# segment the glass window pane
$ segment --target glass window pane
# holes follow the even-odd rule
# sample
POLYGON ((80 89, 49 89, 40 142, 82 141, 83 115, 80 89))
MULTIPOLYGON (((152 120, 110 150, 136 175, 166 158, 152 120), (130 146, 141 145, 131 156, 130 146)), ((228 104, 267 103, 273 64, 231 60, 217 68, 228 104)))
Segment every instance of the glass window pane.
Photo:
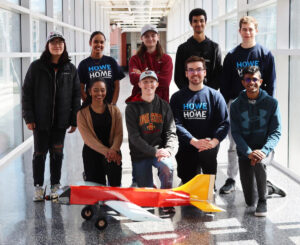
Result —
POLYGON ((290 95, 290 99, 289 106, 290 104, 289 113, 289 168, 300 175, 300 167, 299 163, 300 153, 299 149, 300 145, 300 140, 299 142, 300 134, 299 128, 300 122, 300 109, 299 105, 300 101, 299 84, 300 68, 299 70, 300 64, 300 56, 292 56, 290 59, 290 87, 289 91, 290 95))
POLYGON ((54 18, 62 21, 62 0, 53 0, 53 16, 54 18))
POLYGON ((39 13, 44 14, 46 13, 46 7, 45 0, 31 0, 31 4, 30 6, 31 10, 35 11, 39 13))
POLYGON ((218 11, 218 0, 212 0, 212 13, 213 19, 217 18, 219 16, 218 11))
POLYGON ((237 8, 237 0, 226 0, 226 12, 229 12, 236 8, 237 8))
POLYGON ((228 51, 237 46, 238 42, 238 28, 237 17, 234 17, 234 18, 226 20, 226 50, 228 51))
POLYGON ((11 2, 16 4, 20 4, 20 0, 7 0, 5 1, 11 2))
POLYGON ((218 25, 214 25, 213 27, 212 25, 212 39, 213 41, 218 43, 219 41, 219 26, 218 25))
POLYGON ((74 14, 75 4, 74 0, 68 0, 67 8, 68 16, 67 14, 68 18, 67 20, 63 20, 66 22, 72 25, 76 24, 75 23, 74 18, 74 14))
POLYGON ((269 49, 275 49, 276 47, 276 20, 277 16, 276 11, 276 4, 274 4, 267 7, 249 12, 249 15, 255 17, 258 22, 258 33, 256 39, 256 41, 269 49))
POLYGON ((46 22, 33 19, 32 22, 32 52, 41 52, 44 50, 46 42, 46 22))
POLYGON ((290 35, 291 39, 290 40, 290 44, 291 48, 295 49, 299 49, 300 47, 300 32, 299 28, 300 22, 300 14, 299 16, 300 8, 300 1, 298 0, 291 0, 291 6, 290 25, 290 35))
POLYGON ((64 28, 64 33, 66 44, 67 50, 70 54, 70 52, 75 52, 75 31, 67 28, 64 28))
POLYGON ((1 9, 0 10, 0 52, 20 52, 21 50, 20 28, 20 15, 12 12, 1 9))
POLYGON ((21 101, 21 60, 20 58, 0 58, 0 85, 1 97, 2 99, 0 105, 0 156, 19 145, 22 141, 22 132, 21 101))

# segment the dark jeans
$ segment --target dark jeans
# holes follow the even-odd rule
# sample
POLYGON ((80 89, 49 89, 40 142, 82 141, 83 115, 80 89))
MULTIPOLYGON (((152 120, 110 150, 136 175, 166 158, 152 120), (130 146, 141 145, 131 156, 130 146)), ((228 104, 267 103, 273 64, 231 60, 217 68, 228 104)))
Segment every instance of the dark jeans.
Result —
POLYGON ((178 177, 181 178, 182 182, 185 183, 192 179, 196 175, 201 173, 201 169, 203 174, 212 174, 216 175, 217 171, 217 156, 219 149, 219 144, 214 148, 206 151, 198 152, 196 149, 194 150, 179 149, 177 155, 176 153, 177 167, 178 177))
POLYGON ((107 175, 108 181, 110 186, 121 186, 122 169, 121 165, 117 165, 117 163, 113 162, 107 162, 106 158, 101 154, 97 152, 85 145, 84 145, 82 153, 84 168, 85 176, 85 180, 97 183, 104 185, 107 185, 106 177, 107 175))
POLYGON ((62 162, 63 158, 63 149, 66 130, 64 129, 52 129, 48 130, 33 130, 34 144, 34 151, 32 164, 33 168, 33 173, 34 185, 43 186, 44 180, 45 163, 46 157, 48 150, 50 153, 50 179, 51 185, 60 184, 62 162))
POLYGON ((266 167, 265 163, 258 163, 254 166, 251 166, 250 161, 250 159, 239 157, 239 164, 240 178, 244 195, 245 201, 248 206, 252 206, 255 204, 257 196, 258 195, 259 200, 266 200, 267 183, 266 182, 267 178, 266 167))

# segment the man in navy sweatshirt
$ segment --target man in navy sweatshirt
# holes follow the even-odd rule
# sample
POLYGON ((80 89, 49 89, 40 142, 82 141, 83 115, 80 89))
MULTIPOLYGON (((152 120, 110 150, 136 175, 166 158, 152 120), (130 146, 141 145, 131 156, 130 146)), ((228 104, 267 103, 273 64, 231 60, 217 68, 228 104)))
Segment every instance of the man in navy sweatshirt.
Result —
POLYGON ((268 93, 260 88, 263 83, 259 67, 255 66, 250 66, 243 69, 243 75, 242 84, 245 90, 241 92, 237 99, 232 102, 230 110, 230 115, 232 136, 236 144, 237 149, 241 183, 246 203, 249 207, 255 205, 256 190, 255 185, 257 185, 258 201, 255 213, 256 216, 266 216, 267 210, 266 196, 267 184, 266 164, 272 161, 274 152, 273 151, 279 140, 281 135, 281 127, 279 109, 277 100, 267 94, 268 93))
POLYGON ((222 72, 222 66, 221 51, 219 45, 208 38, 205 34, 205 30, 207 19, 206 11, 200 8, 197 8, 192 10, 189 14, 189 20, 190 24, 193 29, 193 35, 185 42, 178 47, 176 55, 174 79, 176 84, 179 89, 186 87, 188 87, 189 83, 187 78, 185 75, 184 65, 186 60, 191 56, 196 56, 203 57, 206 62, 206 77, 204 81, 205 85, 215 89, 219 89, 220 85, 220 81, 222 72))
MULTIPOLYGON (((267 92, 270 96, 274 96, 276 79, 275 66, 274 57, 270 51, 256 42, 255 38, 258 31, 258 24, 254 17, 249 16, 245 16, 240 19, 239 26, 239 32, 242 39, 242 43, 230 51, 229 51, 224 60, 223 67, 223 73, 220 90, 226 101, 229 110, 231 104, 234 99, 238 97, 239 93, 244 89, 241 83, 241 75, 244 68, 250 66, 259 66, 263 81, 261 88, 267 92)), ((225 184, 220 190, 220 194, 227 194, 235 190, 235 181, 238 171, 238 163, 236 150, 236 146, 232 138, 230 130, 228 134, 230 143, 228 151, 228 162, 227 175, 228 177, 225 184)), ((285 197, 284 191, 279 189, 270 182, 269 184, 270 188, 269 195, 274 194, 278 194, 285 197)))
POLYGON ((204 58, 196 56, 192 56, 186 60, 186 70, 185 74, 189 81, 189 85, 175 93, 171 98, 170 105, 172 109, 175 121, 179 143, 179 148, 176 156, 178 176, 184 184, 202 171, 205 174, 216 174, 217 170, 217 155, 219 148, 219 143, 226 137, 229 126, 229 118, 225 101, 222 95, 217 91, 203 84, 204 79, 206 75, 206 67, 204 58))

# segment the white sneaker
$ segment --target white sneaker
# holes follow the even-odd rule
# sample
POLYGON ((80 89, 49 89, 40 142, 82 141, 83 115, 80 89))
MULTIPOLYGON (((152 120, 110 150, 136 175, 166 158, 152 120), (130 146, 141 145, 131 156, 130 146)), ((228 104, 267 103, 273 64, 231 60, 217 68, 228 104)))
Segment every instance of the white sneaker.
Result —
POLYGON ((35 186, 35 188, 33 200, 34 202, 43 201, 44 199, 44 191, 43 187, 39 186, 35 186))
POLYGON ((54 199, 58 198, 58 193, 56 192, 60 189, 61 185, 59 184, 54 184, 56 185, 52 185, 50 189, 51 189, 50 198, 50 199, 54 199))

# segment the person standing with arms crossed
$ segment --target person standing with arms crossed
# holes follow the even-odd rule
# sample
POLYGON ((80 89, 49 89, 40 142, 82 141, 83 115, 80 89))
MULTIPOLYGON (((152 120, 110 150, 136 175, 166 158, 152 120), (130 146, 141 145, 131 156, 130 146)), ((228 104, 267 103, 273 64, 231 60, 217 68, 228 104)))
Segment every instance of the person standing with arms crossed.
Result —
POLYGON ((155 72, 158 78, 158 87, 155 93, 161 98, 168 102, 169 102, 169 88, 172 78, 173 66, 171 57, 164 52, 162 47, 159 41, 158 29, 154 26, 147 23, 141 30, 141 37, 142 43, 138 50, 136 55, 132 56, 129 63, 129 73, 130 81, 133 86, 132 92, 132 96, 137 95, 141 90, 138 84, 139 82, 139 78, 142 72, 147 70, 151 70, 155 72))

